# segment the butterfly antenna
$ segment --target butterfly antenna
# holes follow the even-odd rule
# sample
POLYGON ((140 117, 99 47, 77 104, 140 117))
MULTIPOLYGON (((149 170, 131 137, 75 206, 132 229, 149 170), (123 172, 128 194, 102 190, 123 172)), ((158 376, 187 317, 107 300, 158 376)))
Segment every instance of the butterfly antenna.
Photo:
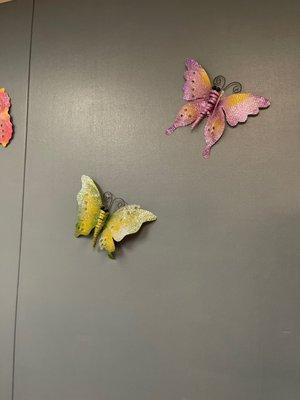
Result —
POLYGON ((226 80, 224 76, 220 75, 219 75, 215 77, 213 81, 213 85, 219 87, 222 91, 226 83, 226 80))
POLYGON ((224 91, 231 87, 232 87, 232 93, 235 94, 240 93, 242 90, 242 84, 239 82, 232 82, 230 83, 223 89, 224 91))
POLYGON ((114 196, 111 192, 107 191, 103 194, 105 201, 105 207, 107 210, 111 210, 110 209, 114 200, 114 196))
POLYGON ((120 208, 126 205, 127 204, 124 199, 115 197, 111 192, 105 192, 104 195, 105 202, 105 206, 106 210, 112 212, 112 210, 115 211, 120 208))

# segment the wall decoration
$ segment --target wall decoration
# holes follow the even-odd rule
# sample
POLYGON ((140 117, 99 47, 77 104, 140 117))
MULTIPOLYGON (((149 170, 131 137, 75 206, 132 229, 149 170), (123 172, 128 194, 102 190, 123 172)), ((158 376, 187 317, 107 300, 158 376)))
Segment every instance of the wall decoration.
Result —
POLYGON ((76 237, 83 235, 88 236, 93 229, 93 245, 95 248, 99 235, 100 237, 99 244, 101 249, 105 250, 110 258, 114 258, 115 246, 114 241, 120 242, 126 235, 136 233, 141 227, 143 223, 156 220, 157 218, 154 214, 146 210, 141 209, 139 205, 127 205, 123 199, 114 197, 111 192, 105 192, 102 197, 95 183, 90 177, 83 175, 81 178, 82 186, 77 196, 78 208, 78 213, 75 234, 76 237))
POLYGON ((13 132, 13 128, 10 117, 9 111, 11 103, 10 104, 10 99, 7 93, 4 88, 0 88, 0 143, 3 147, 7 146, 12 137, 13 132))
POLYGON ((250 93, 241 93, 242 85, 238 82, 232 82, 226 86, 226 81, 224 77, 220 75, 213 80, 213 87, 208 75, 202 66, 196 61, 190 58, 186 62, 186 70, 184 75, 185 81, 183 88, 183 99, 188 101, 179 111, 174 122, 171 127, 166 130, 166 134, 171 134, 179 127, 191 125, 193 130, 203 118, 208 117, 204 130, 204 134, 206 145, 202 153, 204 158, 209 158, 212 146, 221 138, 225 128, 225 117, 228 124, 233 127, 239 123, 246 122, 248 115, 258 115, 260 108, 266 108, 270 105, 270 101, 263 97, 254 95, 250 93), (224 92, 231 87, 233 94, 224 97, 224 92))

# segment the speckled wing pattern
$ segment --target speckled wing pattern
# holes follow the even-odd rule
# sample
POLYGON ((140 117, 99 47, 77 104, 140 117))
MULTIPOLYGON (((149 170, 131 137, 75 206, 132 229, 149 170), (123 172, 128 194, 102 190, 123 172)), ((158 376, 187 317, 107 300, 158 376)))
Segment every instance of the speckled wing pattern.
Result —
POLYGON ((185 64, 186 70, 184 74, 185 82, 183 88, 183 99, 188 101, 179 111, 173 124, 166 130, 166 134, 171 135, 177 128, 193 124, 192 125, 192 129, 204 118, 205 114, 204 114, 207 104, 207 98, 211 88, 211 84, 210 79, 204 68, 196 61, 192 59, 188 59, 185 64))
POLYGON ((224 110, 228 124, 233 127, 240 123, 246 122, 249 115, 257 115, 260 108, 266 108, 270 106, 270 101, 265 98, 260 96, 256 96, 250 93, 239 93, 226 96, 220 101, 219 106, 224 110))
POLYGON ((173 124, 167 129, 165 133, 169 135, 174 132, 177 128, 193 124, 192 127, 193 128, 203 119, 205 115, 201 113, 206 109, 206 101, 200 99, 198 100, 192 101, 185 104, 179 111, 177 115, 173 124))
POLYGON ((102 232, 100 238, 100 248, 106 251, 109 257, 113 258, 113 254, 115 250, 115 245, 114 241, 120 242, 126 235, 136 233, 140 229, 143 223, 153 221, 157 219, 155 215, 149 211, 142 209, 137 205, 127 205, 117 210, 117 211, 112 214, 102 232))
POLYGON ((82 186, 77 196, 78 207, 78 211, 75 235, 77 237, 81 235, 87 236, 95 226, 102 206, 102 201, 100 193, 95 183, 89 176, 83 175, 81 178, 82 186))
POLYGON ((202 153, 204 158, 209 158, 210 154, 211 148, 221 137, 224 131, 225 127, 225 119, 224 114, 221 108, 217 106, 217 107, 214 111, 208 118, 204 131, 204 135, 206 143, 206 145, 202 153))
POLYGON ((186 70, 184 74, 185 82, 183 88, 183 99, 188 101, 197 99, 201 99, 206 98, 211 88, 211 82, 209 77, 207 73, 203 67, 196 61, 192 59, 187 59, 185 66, 186 66, 186 70))
MULTIPOLYGON (((173 124, 164 132, 169 135, 174 132, 177 128, 191 125, 192 129, 203 119, 208 116, 208 120, 205 127, 204 134, 206 145, 202 153, 204 158, 209 158, 212 146, 219 140, 223 133, 225 128, 225 118, 229 125, 233 127, 240 123, 245 122, 249 115, 257 115, 260 109, 269 107, 270 101, 263 97, 254 95, 250 93, 235 93, 228 96, 224 96, 224 92, 232 83, 228 85, 224 89, 214 86, 212 87, 210 79, 203 67, 196 61, 189 58, 186 62, 186 70, 184 75, 185 81, 183 88, 183 98, 188 101, 179 111, 173 124)), ((223 88, 225 85, 225 77, 224 81, 223 88)))
POLYGON ((10 103, 10 99, 7 93, 4 88, 0 88, 0 144, 4 147, 6 147, 10 141, 12 137, 13 133, 13 128, 10 116, 9 111, 11 105, 10 103))

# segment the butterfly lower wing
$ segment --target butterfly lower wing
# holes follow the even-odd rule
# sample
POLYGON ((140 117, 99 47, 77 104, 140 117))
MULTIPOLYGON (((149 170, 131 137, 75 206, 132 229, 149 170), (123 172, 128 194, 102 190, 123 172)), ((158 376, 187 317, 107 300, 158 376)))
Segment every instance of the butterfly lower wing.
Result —
POLYGON ((170 135, 170 134, 174 132, 177 128, 193 124, 192 127, 193 129, 203 118, 207 103, 206 100, 197 100, 186 103, 180 110, 177 115, 173 124, 166 130, 166 134, 170 135))
POLYGON ((203 67, 196 61, 192 59, 186 59, 186 70, 184 74, 185 82, 183 88, 183 99, 188 100, 203 99, 207 97, 212 86, 210 79, 207 73, 203 67))
POLYGON ((6 147, 10 140, 11 140, 13 132, 13 128, 9 112, 10 106, 10 99, 7 93, 4 88, 1 88, 0 91, 0 144, 4 147, 6 147))
POLYGON ((206 143, 205 149, 203 151, 203 157, 207 159, 210 155, 211 148, 221 137, 224 131, 225 127, 225 119, 223 111, 218 105, 212 114, 208 118, 204 131, 204 135, 206 143))
POLYGON ((82 187, 77 196, 78 207, 78 211, 76 227, 75 236, 77 237, 81 235, 87 236, 95 226, 97 222, 98 216, 100 212, 102 204, 102 199, 99 191, 95 183, 89 176, 83 175, 81 178, 82 183, 82 187))
POLYGON ((236 93, 238 94, 233 94, 222 99, 220 105, 223 109, 225 113, 227 122, 231 126, 235 126, 239 123, 246 121, 249 115, 257 115, 260 108, 266 108, 270 106, 270 101, 265 98, 260 96, 256 96, 250 93, 236 93))
POLYGON ((114 258, 115 246, 114 240, 112 235, 111 230, 106 227, 102 232, 100 238, 99 244, 101 249, 106 251, 108 256, 113 259, 114 258))
POLYGON ((149 211, 141 209, 139 205, 126 205, 118 210, 112 214, 107 223, 101 234, 100 239, 100 245, 101 249, 105 250, 112 259, 115 250, 115 246, 114 241, 120 242, 126 235, 136 233, 140 229, 143 223, 153 221, 157 219, 155 215, 149 211))

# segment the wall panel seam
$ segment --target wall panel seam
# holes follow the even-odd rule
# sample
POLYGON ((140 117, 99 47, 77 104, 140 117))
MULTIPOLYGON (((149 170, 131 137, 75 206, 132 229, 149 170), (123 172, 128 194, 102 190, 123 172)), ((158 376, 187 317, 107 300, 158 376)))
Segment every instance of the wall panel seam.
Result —
POLYGON ((11 398, 13 400, 14 400, 15 376, 16 349, 17 326, 19 298, 20 275, 21 263, 22 248, 23 226, 24 206, 25 194, 26 172, 27 150, 28 128, 29 107, 30 93, 31 71, 32 40, 33 36, 34 17, 35 9, 35 0, 32 0, 32 8, 30 33, 29 42, 28 72, 27 83, 26 106, 26 112, 25 135, 24 150, 23 169, 22 186, 21 209, 20 228, 18 256, 18 268, 17 272, 16 295, 14 313, 13 341, 12 368, 11 398))

